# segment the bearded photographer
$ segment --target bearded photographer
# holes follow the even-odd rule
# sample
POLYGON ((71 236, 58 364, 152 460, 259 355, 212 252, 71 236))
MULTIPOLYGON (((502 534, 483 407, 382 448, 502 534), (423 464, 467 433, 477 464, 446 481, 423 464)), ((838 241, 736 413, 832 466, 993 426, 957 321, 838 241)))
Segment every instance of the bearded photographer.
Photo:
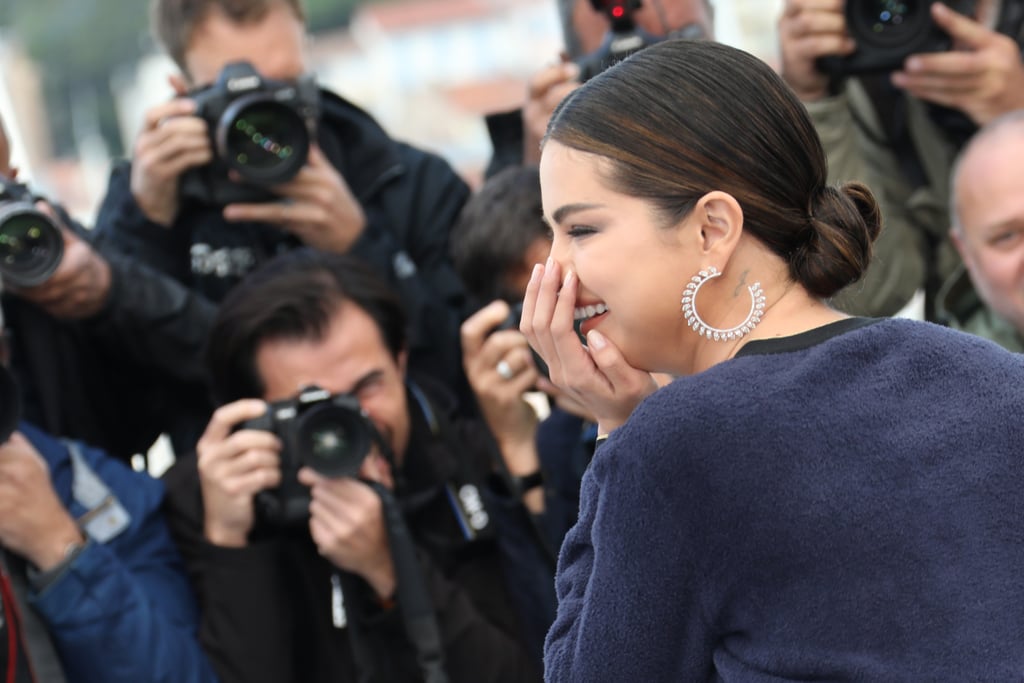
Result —
POLYGON ((405 321, 399 301, 383 281, 352 257, 302 249, 283 254, 251 274, 223 300, 210 336, 207 360, 218 408, 199 442, 196 456, 179 459, 164 477, 169 489, 168 518, 199 593, 202 616, 201 639, 223 682, 422 681, 426 662, 452 682, 539 681, 539 656, 531 656, 513 597, 521 577, 508 574, 508 558, 532 552, 532 529, 520 498, 495 483, 497 457, 483 425, 456 417, 449 391, 429 380, 407 375, 405 321), (413 609, 434 626, 423 631, 408 627, 413 609), (391 522, 397 509, 407 528, 399 542, 391 522))
POLYGON ((828 154, 830 182, 865 181, 879 199, 885 225, 864 282, 838 295, 836 303, 854 314, 885 315, 897 312, 921 289, 925 294, 925 317, 932 320, 938 288, 959 266, 959 258, 949 239, 948 187, 950 170, 957 151, 977 127, 1006 112, 1024 106, 1024 70, 1020 48, 1022 3, 1017 0, 911 4, 841 0, 787 0, 779 25, 783 77, 807 107, 828 154), (912 42, 923 46, 912 54, 899 54, 912 42), (923 33, 930 23, 940 30, 936 33, 923 33), (868 44, 874 32, 880 45, 868 44), (951 4, 970 14, 953 11, 951 4), (932 36, 917 42, 917 35, 932 36))
POLYGON ((352 254, 386 278, 399 292, 411 318, 410 361, 452 386, 464 385, 457 345, 463 302, 461 287, 447 257, 448 231, 468 194, 468 187, 443 159, 392 139, 366 111, 315 84, 305 52, 308 43, 301 0, 154 0, 152 30, 181 72, 169 78, 176 97, 148 109, 131 162, 117 165, 98 218, 100 240, 168 274, 211 301, 218 302, 249 271, 279 253, 305 244, 327 252, 352 254), (232 92, 277 101, 277 106, 251 110, 247 120, 232 92), (240 115, 234 122, 251 130, 236 138, 231 111, 240 115), (231 79, 229 70, 247 69, 247 75, 231 79), (230 151, 214 138, 231 137, 230 151))
POLYGON ((201 348, 214 308, 170 278, 120 253, 101 254, 90 242, 93 235, 59 207, 35 195, 28 186, 17 182, 18 170, 11 165, 9 143, 0 120, 0 231, 4 236, 0 268, 12 373, 18 378, 26 418, 53 434, 84 440, 126 461, 134 454, 146 452, 161 433, 169 433, 176 448, 191 447, 212 409, 206 395, 201 348), (184 322, 168 328, 168 319, 184 322))

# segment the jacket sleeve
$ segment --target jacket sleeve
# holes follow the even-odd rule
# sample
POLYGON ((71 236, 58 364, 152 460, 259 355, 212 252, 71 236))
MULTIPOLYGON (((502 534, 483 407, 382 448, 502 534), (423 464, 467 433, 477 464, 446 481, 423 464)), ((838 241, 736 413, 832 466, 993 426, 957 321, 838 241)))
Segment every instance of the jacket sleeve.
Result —
POLYGON ((52 637, 72 680, 135 683, 142 681, 174 683, 185 681, 204 683, 217 681, 196 636, 197 608, 180 557, 173 544, 159 509, 164 487, 159 482, 136 472, 96 450, 83 449, 83 455, 130 515, 131 521, 127 528, 105 544, 93 541, 32 601, 49 626, 52 637))
POLYGON ((861 181, 873 191, 881 209, 883 229, 875 245, 872 261, 863 278, 838 294, 833 303, 843 310, 853 315, 886 316, 898 313, 925 284, 925 253, 924 238, 915 227, 908 209, 911 192, 900 171, 900 166, 891 149, 886 144, 883 130, 872 111, 863 111, 855 123, 850 95, 845 93, 807 104, 807 108, 827 154, 830 184, 839 184, 850 181, 861 181))
POLYGON ((216 312, 216 306, 206 298, 190 290, 177 281, 133 258, 114 252, 105 253, 111 272, 111 286, 107 301, 99 313, 86 321, 87 328, 107 345, 119 349, 134 366, 151 367, 178 381, 204 384, 206 376, 202 361, 202 351, 216 312))
MULTIPOLYGON (((99 313, 78 323, 85 334, 94 339, 121 382, 131 387, 126 393, 146 398, 138 417, 159 432, 169 434, 176 450, 185 453, 193 447, 213 410, 209 394, 206 371, 203 361, 203 349, 216 312, 216 304, 167 274, 144 263, 145 256, 126 254, 109 246, 100 250, 110 267, 111 285, 107 300, 99 313)), ((159 238, 170 231, 154 224, 142 227, 159 238)), ((97 241, 102 241, 99 235, 89 235, 97 241)))
POLYGON ((469 194, 469 187, 442 158, 404 145, 399 145, 406 176, 401 196, 384 192, 382 200, 366 208, 369 225, 353 247, 352 253, 388 276, 403 301, 410 331, 410 363, 443 381, 450 387, 459 387, 460 398, 468 391, 459 346, 459 327, 467 311, 463 286, 455 271, 450 255, 449 234, 469 194))
POLYGON ((137 259, 143 263, 187 285, 190 280, 190 232, 183 226, 177 224, 169 228, 150 221, 141 211, 131 191, 130 183, 131 167, 130 162, 122 160, 114 165, 109 180, 107 192, 101 203, 93 231, 93 244, 105 255, 118 252, 137 259))
POLYGON ((545 644, 545 680, 562 682, 615 681, 696 681, 713 679, 711 654, 714 637, 702 592, 701 548, 694 548, 691 517, 679 481, 672 469, 673 458, 656 457, 679 446, 663 438, 650 438, 643 427, 630 430, 628 425, 617 430, 597 452, 583 480, 579 520, 567 536, 560 552, 556 585, 558 612, 545 644))

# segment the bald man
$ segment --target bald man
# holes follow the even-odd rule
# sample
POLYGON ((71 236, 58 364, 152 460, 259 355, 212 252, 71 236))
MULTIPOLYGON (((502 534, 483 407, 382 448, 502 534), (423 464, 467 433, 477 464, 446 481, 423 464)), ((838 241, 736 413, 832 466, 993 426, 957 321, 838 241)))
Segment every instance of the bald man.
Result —
POLYGON ((1024 110, 1017 110, 994 120, 981 129, 968 143, 954 166, 951 183, 951 238, 963 261, 964 269, 955 275, 942 291, 940 302, 951 326, 989 338, 1014 351, 1024 351, 1024 110))

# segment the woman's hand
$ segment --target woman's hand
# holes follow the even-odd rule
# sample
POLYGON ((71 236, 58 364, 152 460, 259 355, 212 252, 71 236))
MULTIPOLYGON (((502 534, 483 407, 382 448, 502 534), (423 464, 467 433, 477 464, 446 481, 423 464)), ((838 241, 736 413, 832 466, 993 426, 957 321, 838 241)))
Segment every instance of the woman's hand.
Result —
POLYGON ((587 335, 587 345, 582 343, 574 327, 574 312, 578 282, 573 272, 569 271, 562 276, 560 265, 549 259, 546 265, 536 265, 526 291, 520 328, 532 347, 542 356, 549 367, 551 382, 596 418, 600 434, 606 434, 625 422, 639 402, 659 388, 650 373, 630 366, 615 345, 597 330, 591 330, 587 335))

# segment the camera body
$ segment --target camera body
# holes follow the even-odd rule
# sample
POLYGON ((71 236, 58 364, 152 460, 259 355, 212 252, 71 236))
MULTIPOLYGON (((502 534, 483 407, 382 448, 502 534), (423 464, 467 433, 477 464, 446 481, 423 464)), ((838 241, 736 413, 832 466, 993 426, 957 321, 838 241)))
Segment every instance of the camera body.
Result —
POLYGON ((41 198, 31 192, 27 186, 0 176, 0 277, 3 283, 16 287, 25 288, 42 284, 54 273, 62 260, 64 249, 62 231, 53 219, 39 210, 33 205, 41 198))
POLYGON ((204 166, 187 170, 181 177, 180 194, 183 199, 220 206, 231 203, 272 201, 277 197, 267 188, 293 178, 307 161, 311 143, 315 139, 319 105, 319 91, 313 75, 306 75, 295 81, 278 81, 264 78, 246 61, 230 63, 223 68, 214 84, 191 92, 188 96, 196 101, 196 114, 207 122, 214 159, 204 166), (238 174, 238 182, 228 176, 232 171, 238 174))
POLYGON ((688 24, 663 36, 656 36, 638 27, 633 18, 633 12, 641 7, 643 0, 590 0, 594 10, 605 14, 610 23, 610 27, 601 44, 595 51, 576 60, 580 68, 580 81, 584 82, 632 54, 648 46, 666 39, 703 39, 708 37, 703 27, 696 23, 688 24))
POLYGON ((295 397, 270 404, 263 415, 239 424, 237 429, 254 429, 268 431, 277 435, 283 444, 280 454, 281 482, 276 488, 262 491, 256 497, 257 512, 263 520, 278 526, 304 521, 308 518, 309 490, 297 480, 298 470, 307 465, 326 477, 357 476, 362 464, 378 437, 376 429, 362 411, 356 398, 348 394, 334 394, 315 386, 304 389, 295 397))
POLYGON ((584 82, 637 51, 662 39, 638 28, 632 17, 632 13, 641 6, 641 0, 590 0, 594 10, 605 14, 611 25, 600 46, 593 52, 575 61, 580 68, 580 81, 584 82))
MULTIPOLYGON (((855 52, 847 56, 829 56, 818 59, 818 69, 832 76, 885 72, 899 69, 908 56, 919 53, 948 51, 952 48, 952 40, 931 18, 930 3, 923 0, 846 0, 844 12, 847 30, 858 46, 855 52)), ((975 0, 940 0, 957 12, 970 16, 974 14, 975 0)))

